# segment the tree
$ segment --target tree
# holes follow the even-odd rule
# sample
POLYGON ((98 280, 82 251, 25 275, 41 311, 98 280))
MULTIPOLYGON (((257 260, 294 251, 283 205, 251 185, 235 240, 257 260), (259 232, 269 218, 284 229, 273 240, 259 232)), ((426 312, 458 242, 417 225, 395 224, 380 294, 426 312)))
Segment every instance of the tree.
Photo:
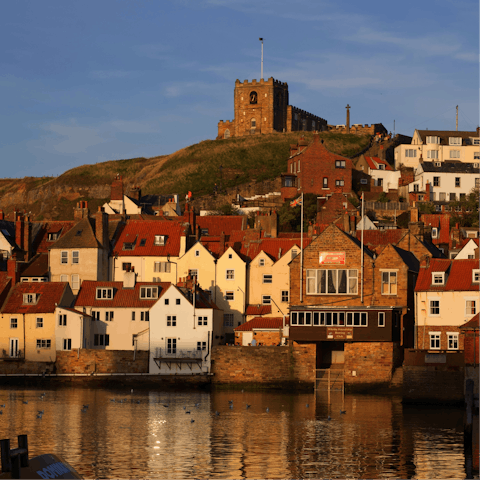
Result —
MULTIPOLYGON (((284 231, 295 231, 299 232, 301 228, 301 206, 291 207, 290 204, 290 200, 287 200, 282 206, 279 212, 279 219, 280 229, 284 231)), ((307 231, 309 222, 316 222, 317 206, 317 196, 313 194, 308 193, 304 195, 304 231, 307 231)))
POLYGON ((450 224, 453 228, 457 222, 462 227, 479 227, 479 188, 473 188, 471 192, 466 197, 464 200, 453 202, 450 205, 452 212, 450 220, 450 224))

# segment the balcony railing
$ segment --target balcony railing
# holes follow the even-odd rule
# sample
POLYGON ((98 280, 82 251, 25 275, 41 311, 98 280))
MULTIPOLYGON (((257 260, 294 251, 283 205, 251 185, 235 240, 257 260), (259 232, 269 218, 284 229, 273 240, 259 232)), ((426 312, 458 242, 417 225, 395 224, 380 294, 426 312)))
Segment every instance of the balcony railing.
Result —
POLYGON ((207 352, 203 350, 198 350, 195 348, 188 349, 170 348, 161 348, 159 347, 155 349, 155 358, 168 359, 174 360, 179 359, 186 359, 197 360, 202 359, 203 355, 207 352))

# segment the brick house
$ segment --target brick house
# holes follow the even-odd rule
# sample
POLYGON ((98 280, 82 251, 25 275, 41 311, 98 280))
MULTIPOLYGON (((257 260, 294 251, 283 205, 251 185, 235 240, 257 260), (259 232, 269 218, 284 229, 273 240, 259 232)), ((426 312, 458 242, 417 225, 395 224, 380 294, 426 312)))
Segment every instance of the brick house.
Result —
POLYGON ((421 264, 415 291, 416 319, 415 340, 415 349, 427 349, 433 352, 446 351, 464 350, 464 341, 459 328, 474 317, 479 311, 480 269, 478 259, 457 260, 443 259, 428 259, 421 264))
POLYGON ((290 340, 302 343, 316 343, 317 357, 317 368, 329 368, 339 364, 344 366, 346 384, 372 384, 388 382, 391 378, 393 369, 401 364, 403 348, 413 346, 413 291, 418 270, 418 261, 413 254, 392 245, 386 246, 378 257, 365 247, 363 255, 363 282, 362 277, 362 255, 360 242, 331 224, 304 250, 303 266, 301 271, 301 254, 290 263, 291 302, 290 307, 290 340))
POLYGON ((288 325, 289 319, 288 317, 256 317, 251 320, 235 328, 235 346, 247 346, 252 344, 252 340, 255 339, 255 344, 258 346, 276 346, 285 343, 285 326, 288 325))
POLYGON ((318 135, 314 135, 313 140, 307 147, 302 149, 299 144, 297 152, 288 159, 287 168, 287 172, 282 175, 282 199, 291 198, 297 194, 291 189, 295 187, 300 191, 304 193, 312 193, 317 195, 326 196, 334 192, 341 192, 350 193, 352 190, 352 176, 353 164, 351 159, 333 153, 327 150, 323 142, 318 135))

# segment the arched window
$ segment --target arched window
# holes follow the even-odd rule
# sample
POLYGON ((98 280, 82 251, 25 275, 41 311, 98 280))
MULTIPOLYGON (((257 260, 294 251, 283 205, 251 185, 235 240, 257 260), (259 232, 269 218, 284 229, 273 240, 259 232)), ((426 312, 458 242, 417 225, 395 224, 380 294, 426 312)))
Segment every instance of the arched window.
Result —
POLYGON ((228 129, 226 129, 224 133, 224 138, 226 139, 230 137, 230 130, 228 129))
POLYGON ((257 92, 253 91, 250 94, 250 104, 257 104, 257 99, 258 97, 257 92))

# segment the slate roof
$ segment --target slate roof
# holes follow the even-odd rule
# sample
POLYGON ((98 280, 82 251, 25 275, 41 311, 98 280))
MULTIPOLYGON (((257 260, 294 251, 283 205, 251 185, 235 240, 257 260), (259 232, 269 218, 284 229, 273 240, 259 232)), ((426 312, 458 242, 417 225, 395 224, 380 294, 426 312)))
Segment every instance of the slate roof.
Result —
POLYGON ((452 173, 465 174, 479 174, 479 168, 474 166, 474 163, 466 163, 458 161, 435 161, 437 162, 429 161, 424 161, 419 163, 424 172, 439 173, 452 173))
POLYGON ((440 145, 449 145, 449 137, 460 137, 463 139, 462 144, 466 145, 465 140, 474 137, 478 138, 478 133, 475 131, 447 131, 425 130, 417 130, 424 144, 426 141, 426 136, 435 136, 440 137, 440 145))
POLYGON ((178 257, 180 252, 180 238, 184 230, 183 226, 177 222, 147 221, 129 220, 118 235, 113 248, 113 255, 124 256, 152 256, 165 257, 169 255, 178 257), (156 235, 166 236, 165 245, 154 245, 156 235), (126 249, 126 245, 132 245, 133 249, 126 249))
POLYGON ((271 305, 248 305, 245 314, 248 315, 260 315, 258 316, 266 315, 271 313, 271 305))
POLYGON ((408 266, 409 270, 414 272, 418 272, 420 267, 420 263, 415 255, 411 252, 404 250, 393 245, 392 246, 398 254, 402 259, 404 263, 408 266))
MULTIPOLYGON (((234 327, 234 331, 251 331, 254 329, 269 329, 276 330, 282 328, 284 323, 283 317, 255 317, 249 321, 235 328, 234 327)), ((289 318, 290 317, 286 316, 285 321, 285 325, 289 325, 289 318)))
POLYGON ((15 285, 10 292, 2 309, 2 313, 30 314, 41 313, 54 313, 56 306, 60 304, 68 283, 64 282, 51 282, 39 283, 23 282, 15 285), (24 305, 23 302, 23 294, 38 294, 37 303, 24 305))
POLYGON ((479 291, 479 283, 473 283, 472 271, 479 268, 479 263, 478 259, 453 260, 447 259, 436 259, 430 259, 428 267, 422 265, 420 270, 415 289, 415 291, 479 291), (432 285, 432 272, 445 272, 446 281, 444 285, 432 285))
POLYGON ((123 288, 123 282, 93 281, 84 280, 82 283, 75 302, 75 307, 81 307, 85 306, 111 308, 151 308, 165 292, 170 285, 170 282, 160 282, 156 283, 150 282, 137 282, 134 288, 123 288), (159 290, 158 293, 158 298, 152 299, 140 299, 140 288, 143 286, 157 286, 159 290), (96 294, 97 288, 114 288, 113 299, 97 299, 96 294))
POLYGON ((32 252, 37 253, 47 253, 49 247, 53 245, 57 240, 48 240, 49 234, 58 234, 60 239, 63 236, 74 227, 75 223, 74 221, 48 221, 46 222, 33 222, 32 227, 32 252))
POLYGON ((49 249, 69 248, 67 249, 76 248, 100 248, 100 245, 95 236, 94 229, 95 219, 85 218, 73 226, 65 235, 64 235, 50 246, 49 249))

